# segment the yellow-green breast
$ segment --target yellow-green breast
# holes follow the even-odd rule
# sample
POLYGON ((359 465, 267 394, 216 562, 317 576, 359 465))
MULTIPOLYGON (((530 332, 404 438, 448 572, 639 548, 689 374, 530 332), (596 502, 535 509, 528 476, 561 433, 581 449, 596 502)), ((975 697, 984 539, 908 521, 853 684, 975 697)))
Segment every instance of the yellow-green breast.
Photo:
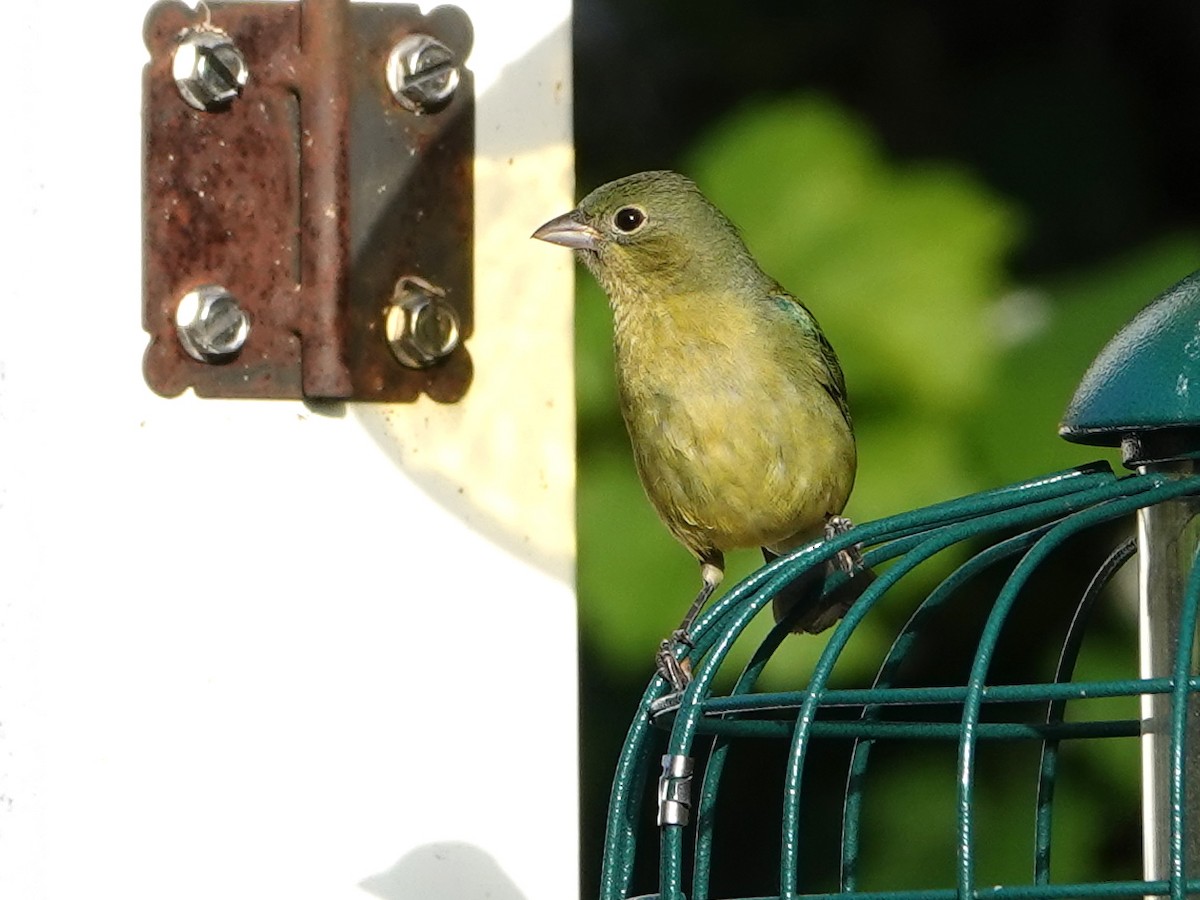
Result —
POLYGON ((615 345, 622 411, 628 426, 639 474, 648 496, 673 534, 698 556, 709 550, 759 546, 786 549, 818 535, 827 516, 841 512, 853 486, 856 458, 851 426, 819 379, 822 363, 816 337, 772 297, 753 303, 729 294, 706 291, 658 298, 652 303, 615 303, 615 345))

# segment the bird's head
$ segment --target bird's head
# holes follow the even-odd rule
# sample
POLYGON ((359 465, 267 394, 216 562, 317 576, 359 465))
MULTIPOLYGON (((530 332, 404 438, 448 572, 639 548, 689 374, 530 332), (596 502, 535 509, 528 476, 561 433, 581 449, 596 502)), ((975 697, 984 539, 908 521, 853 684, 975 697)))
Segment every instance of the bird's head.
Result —
POLYGON ((586 196, 575 209, 543 224, 531 237, 574 249, 616 304, 626 297, 703 290, 749 277, 762 277, 735 228, 703 195, 692 180, 671 171, 650 171, 609 182, 586 196))

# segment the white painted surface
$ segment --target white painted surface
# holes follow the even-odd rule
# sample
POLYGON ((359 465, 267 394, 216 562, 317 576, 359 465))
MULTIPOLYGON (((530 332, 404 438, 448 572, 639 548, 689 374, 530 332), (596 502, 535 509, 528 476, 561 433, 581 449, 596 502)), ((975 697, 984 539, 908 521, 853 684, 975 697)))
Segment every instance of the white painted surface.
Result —
POLYGON ((9 101, 0 239, 5 285, 0 307, 0 895, 4 900, 322 898, 570 898, 577 893, 571 263, 527 240, 532 228, 571 204, 569 1, 460 2, 475 25, 478 126, 475 381, 462 404, 351 408, 343 418, 315 414, 299 403, 160 399, 141 378, 139 164, 141 26, 148 4, 65 2, 15 6, 6 17, 23 89, 9 101))

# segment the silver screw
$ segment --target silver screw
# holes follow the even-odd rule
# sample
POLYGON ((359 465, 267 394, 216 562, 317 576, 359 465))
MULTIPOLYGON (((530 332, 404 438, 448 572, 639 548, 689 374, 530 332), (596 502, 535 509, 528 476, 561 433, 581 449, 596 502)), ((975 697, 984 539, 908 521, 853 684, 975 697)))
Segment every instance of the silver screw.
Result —
POLYGON ((181 299, 176 310, 176 328, 181 345, 189 355, 200 362, 213 363, 224 361, 236 355, 245 343, 250 329, 249 318, 229 291, 221 285, 204 285, 185 294, 181 299))
POLYGON ((245 58, 227 33, 210 26, 185 31, 173 56, 172 73, 181 96, 190 106, 203 111, 214 111, 227 105, 239 95, 247 83, 249 74, 245 58))
POLYGON ((452 353, 460 342, 459 320, 454 308, 446 301, 444 291, 417 277, 403 277, 397 283, 391 304, 386 311, 385 334, 395 356, 403 365, 413 368, 427 368, 452 353))
POLYGON ((387 84, 394 97, 403 107, 416 114, 439 111, 448 104, 459 84, 460 75, 453 52, 438 40, 423 34, 410 34, 396 44, 388 57, 386 69, 387 84))

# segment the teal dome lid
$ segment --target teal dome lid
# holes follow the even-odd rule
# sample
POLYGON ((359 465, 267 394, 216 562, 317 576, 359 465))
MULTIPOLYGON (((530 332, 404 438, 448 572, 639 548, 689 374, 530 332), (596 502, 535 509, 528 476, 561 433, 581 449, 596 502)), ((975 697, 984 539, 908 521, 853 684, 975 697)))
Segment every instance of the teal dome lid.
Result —
POLYGON ((1149 304, 1110 341, 1090 365, 1066 411, 1059 432, 1066 440, 1088 445, 1123 446, 1127 464, 1200 454, 1200 352, 1200 271, 1180 281, 1149 304))

